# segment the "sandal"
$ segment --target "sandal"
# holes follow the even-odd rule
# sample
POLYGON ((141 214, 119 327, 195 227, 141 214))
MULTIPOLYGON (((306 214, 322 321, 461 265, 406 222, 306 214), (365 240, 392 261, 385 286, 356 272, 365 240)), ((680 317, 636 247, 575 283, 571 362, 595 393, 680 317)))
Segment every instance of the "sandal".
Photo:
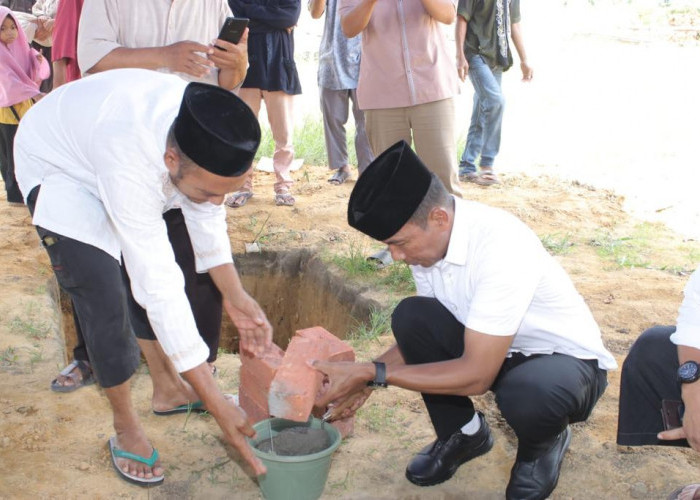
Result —
POLYGON ((350 172, 341 168, 336 170, 334 174, 328 180, 329 183, 337 186, 343 184, 350 176, 350 172))
POLYGON ((476 182, 480 175, 475 172, 471 171, 470 172, 462 173, 459 176, 459 180, 463 182, 476 182))
POLYGON ((150 457, 146 458, 117 448, 115 435, 109 439, 108 444, 113 466, 118 475, 123 479, 133 484, 146 487, 160 485, 164 480, 164 474, 148 478, 136 476, 122 470, 117 463, 117 458, 123 458, 140 462, 151 468, 155 465, 159 457, 158 451, 154 448, 150 457))
POLYGON ((472 182, 482 186, 489 186, 494 184, 498 184, 501 182, 496 175, 490 167, 484 167, 486 168, 481 168, 481 172, 477 176, 472 182))
POLYGON ((296 200, 295 199, 288 189, 284 189, 286 190, 281 190, 275 193, 275 204, 278 206, 293 206, 296 200))
POLYGON ((52 381, 50 387, 52 391, 56 392, 65 393, 74 391, 82 387, 94 384, 96 380, 88 362, 81 360, 74 360, 69 364, 60 372, 58 377, 52 381), (59 381, 59 377, 65 377, 64 381, 59 381), (69 381, 73 382, 69 385, 64 384, 69 381), (76 372, 76 367, 79 371, 76 372))
POLYGON ((224 202, 225 205, 232 208, 238 208, 244 206, 247 202, 253 195, 253 192, 248 190, 242 190, 234 192, 227 196, 224 202))

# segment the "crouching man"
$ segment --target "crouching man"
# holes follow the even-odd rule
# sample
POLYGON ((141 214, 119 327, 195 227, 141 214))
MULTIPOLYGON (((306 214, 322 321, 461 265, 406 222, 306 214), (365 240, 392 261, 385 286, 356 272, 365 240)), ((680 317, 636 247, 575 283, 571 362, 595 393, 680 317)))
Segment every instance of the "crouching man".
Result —
POLYGON ((562 267, 548 254, 535 234, 517 218, 501 210, 450 196, 438 178, 429 171, 403 140, 380 155, 359 178, 349 200, 348 224, 388 246, 394 259, 411 265, 418 295, 404 299, 393 312, 392 329, 397 343, 371 363, 345 363, 315 362, 315 367, 328 376, 328 391, 318 404, 335 404, 331 419, 351 415, 372 392, 367 387, 393 385, 421 393, 438 438, 419 452, 407 465, 406 478, 419 486, 435 485, 451 478, 460 465, 490 451, 493 441, 487 421, 474 407, 470 397, 493 390, 501 412, 518 437, 518 450, 506 491, 507 499, 545 499, 554 490, 571 436, 569 424, 586 420, 607 385, 607 370, 616 368, 615 360, 604 347, 599 330, 589 310, 562 267))

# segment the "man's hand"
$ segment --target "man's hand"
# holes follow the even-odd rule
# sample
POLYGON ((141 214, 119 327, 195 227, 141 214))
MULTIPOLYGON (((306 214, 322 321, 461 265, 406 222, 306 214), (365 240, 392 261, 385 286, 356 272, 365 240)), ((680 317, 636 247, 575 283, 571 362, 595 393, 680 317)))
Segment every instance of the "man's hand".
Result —
POLYGON ((239 42, 235 44, 219 39, 212 41, 213 52, 208 53, 209 60, 219 69, 219 85, 223 88, 231 90, 242 83, 246 76, 248 65, 248 39, 249 29, 246 28, 239 42), (221 47, 216 49, 214 46, 221 47))
POLYGON ((468 75, 469 65, 463 52, 459 50, 456 57, 457 59, 457 68, 458 76, 463 83, 468 75))
POLYGON ((357 392, 349 395, 343 400, 336 403, 332 403, 328 405, 328 413, 324 416, 324 420, 328 421, 332 421, 340 419, 345 419, 353 416, 356 412, 366 401, 372 393, 373 389, 369 387, 365 387, 357 392))
POLYGON ((273 329, 258 303, 244 291, 241 291, 233 302, 224 299, 223 304, 226 311, 240 334, 239 348, 257 356, 262 354, 270 345, 272 338, 273 329))
POLYGON ((199 78, 206 76, 216 64, 208 58, 212 54, 215 48, 191 41, 181 41, 161 48, 163 54, 164 66, 173 71, 187 74, 199 78))
POLYGON ((684 393, 685 411, 683 417, 683 426, 679 428, 669 430, 659 433, 658 438, 662 440, 668 440, 687 439, 693 450, 700 452, 700 401, 695 402, 684 393))
POLYGON ((367 388, 367 382, 373 379, 375 371, 374 365, 370 363, 336 362, 320 361, 316 360, 311 363, 311 367, 324 374, 324 380, 320 395, 316 399, 315 406, 325 407, 331 403, 338 408, 351 396, 367 388))
POLYGON ((241 68, 245 71, 248 64, 248 37, 249 29, 246 28, 238 43, 234 44, 221 39, 217 39, 212 42, 213 51, 208 53, 209 60, 213 62, 215 66, 222 70, 233 69, 237 70, 241 68), (213 46, 220 47, 218 50, 213 46))
POLYGON ((189 382, 206 406, 208 412, 214 417, 222 431, 227 442, 235 448, 246 462, 252 467, 255 474, 260 475, 266 473, 266 468, 256 456, 244 436, 255 437, 255 431, 248 421, 245 413, 230 400, 225 398, 219 390, 209 368, 208 363, 205 362, 192 369, 182 373, 183 377, 189 382))
POLYGON ((520 64, 522 75, 522 81, 527 82, 528 82, 532 79, 534 75, 534 71, 532 67, 525 61, 522 61, 520 64))

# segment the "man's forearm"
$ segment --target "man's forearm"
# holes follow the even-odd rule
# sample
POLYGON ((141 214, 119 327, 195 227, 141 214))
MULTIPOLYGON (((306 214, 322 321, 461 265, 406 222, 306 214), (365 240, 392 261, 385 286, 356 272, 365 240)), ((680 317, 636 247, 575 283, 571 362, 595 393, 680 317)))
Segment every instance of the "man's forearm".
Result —
POLYGON ((350 12, 342 16, 341 21, 341 27, 343 32, 347 38, 351 38, 361 33, 365 29, 369 22, 375 5, 378 0, 364 0, 359 4, 350 12))
POLYGON ((466 39, 467 29, 467 22, 465 18, 458 14, 455 29, 455 35, 456 51, 457 55, 464 52, 464 44, 466 39))
POLYGON ((219 70, 218 77, 218 82, 219 86, 227 90, 232 90, 241 85, 247 73, 247 69, 245 68, 241 69, 237 68, 235 69, 225 69, 219 70))
POLYGON ((309 11, 313 19, 317 19, 321 17, 325 11, 326 5, 326 0, 310 0, 308 4, 309 11))
POLYGON ((527 56, 523 39, 521 30, 520 23, 516 23, 511 25, 511 36, 514 45, 518 54, 521 63, 527 62, 527 56))
POLYGON ((244 291, 240 278, 233 263, 226 263, 212 268, 208 271, 212 279, 219 290, 221 292, 224 299, 230 302, 235 302, 235 299, 238 294, 244 291))
POLYGON ((86 73, 95 73, 120 68, 138 68, 155 70, 166 66, 163 56, 162 48, 130 48, 120 47, 111 51, 96 63, 93 67, 86 71, 86 73))

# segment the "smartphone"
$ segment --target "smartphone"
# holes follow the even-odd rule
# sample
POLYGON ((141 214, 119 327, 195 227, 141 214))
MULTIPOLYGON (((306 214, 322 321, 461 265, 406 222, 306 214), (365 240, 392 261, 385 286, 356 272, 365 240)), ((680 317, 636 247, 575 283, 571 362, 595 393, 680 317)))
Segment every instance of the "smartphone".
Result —
POLYGON ((669 430, 682 427, 684 409, 684 405, 682 401, 670 400, 663 399, 662 402, 662 406, 661 410, 664 427, 665 430, 669 430))
MULTIPOLYGON (((243 18, 227 17, 224 23, 217 38, 235 44, 237 44, 242 36, 249 22, 249 18, 243 18)), ((224 50, 223 48, 216 46, 219 50, 224 50)))

